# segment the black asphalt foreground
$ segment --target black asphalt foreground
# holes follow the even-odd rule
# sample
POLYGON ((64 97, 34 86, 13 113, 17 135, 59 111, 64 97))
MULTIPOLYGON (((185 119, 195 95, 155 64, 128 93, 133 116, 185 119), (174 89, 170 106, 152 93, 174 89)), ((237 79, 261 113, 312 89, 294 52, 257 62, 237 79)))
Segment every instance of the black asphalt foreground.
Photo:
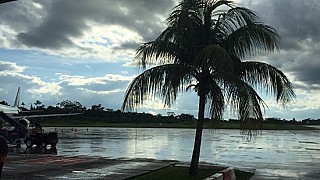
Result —
MULTIPOLYGON (((180 165, 184 163, 175 161, 162 161, 151 159, 130 159, 120 158, 120 159, 96 157, 92 156, 77 156, 57 155, 57 149, 44 150, 40 148, 26 148, 28 149, 10 147, 10 152, 6 160, 2 174, 2 180, 13 180, 17 179, 21 180, 43 180, 50 179, 54 180, 65 179, 74 179, 78 180, 85 179, 110 179, 115 180, 127 179, 172 165, 180 165)), ((250 171, 254 171, 255 175, 250 179, 255 180, 268 180, 281 179, 288 180, 295 179, 318 180, 320 179, 319 157, 315 152, 319 152, 318 148, 305 148, 296 150, 301 159, 298 163, 290 163, 289 159, 287 164, 273 164, 269 168, 265 162, 265 168, 251 169, 242 168, 241 170, 250 171), (305 157, 314 155, 312 159, 305 157)), ((311 144, 315 146, 319 144, 311 144)), ((214 164, 206 164, 212 166, 214 164)), ((282 158, 286 157, 278 156, 282 158)))
MULTIPOLYGON (((172 165, 179 165, 182 163, 175 161, 160 161, 152 159, 114 159, 97 157, 79 156, 61 156, 46 154, 9 154, 9 155, 5 163, 1 180, 46 180, 50 179, 55 180, 67 180, 71 179, 78 180, 84 180, 93 179, 97 180, 101 179, 108 180, 116 180, 127 179, 172 165)), ((256 171, 254 176, 250 179, 255 180, 264 180, 285 179, 283 180, 299 179, 316 180, 320 179, 320 171, 318 171, 318 167, 313 167, 316 169, 309 174, 301 174, 297 171, 297 175, 288 174, 283 170, 281 177, 273 171, 275 170, 268 169, 256 171)), ((309 169, 309 166, 301 166, 300 169, 309 169)))
POLYGON ((177 163, 173 161, 159 161, 147 159, 112 159, 96 157, 76 156, 78 157, 65 157, 53 155, 36 155, 32 154, 28 155, 23 155, 9 155, 5 163, 2 176, 2 180, 28 179, 28 180, 51 179, 57 180, 62 179, 120 179, 126 179, 171 165, 177 163))

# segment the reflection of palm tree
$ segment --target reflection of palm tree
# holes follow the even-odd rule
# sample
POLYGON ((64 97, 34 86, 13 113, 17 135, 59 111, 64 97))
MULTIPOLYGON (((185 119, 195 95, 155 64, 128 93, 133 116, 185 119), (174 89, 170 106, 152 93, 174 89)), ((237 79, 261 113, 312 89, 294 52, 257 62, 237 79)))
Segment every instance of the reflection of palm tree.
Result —
POLYGON ((147 96, 161 97, 166 105, 170 106, 176 99, 177 93, 186 90, 194 89, 199 97, 199 105, 197 126, 194 147, 189 174, 196 174, 198 167, 205 109, 205 105, 209 105, 209 112, 213 120, 221 120, 227 102, 231 107, 239 116, 242 128, 251 135, 251 130, 257 130, 263 118, 262 111, 266 105, 254 88, 265 90, 269 94, 276 96, 278 103, 286 104, 295 97, 290 81, 280 70, 268 64, 257 62, 250 62, 242 60, 248 55, 254 55, 262 51, 271 52, 278 48, 277 44, 279 37, 273 28, 258 21, 257 15, 252 11, 248 9, 234 6, 232 2, 222 0, 218 1, 206 0, 182 0, 167 19, 167 27, 156 40, 144 44, 137 51, 137 57, 140 64, 144 69, 148 65, 158 65, 147 70, 134 79, 128 87, 122 108, 132 110, 138 107, 147 96))

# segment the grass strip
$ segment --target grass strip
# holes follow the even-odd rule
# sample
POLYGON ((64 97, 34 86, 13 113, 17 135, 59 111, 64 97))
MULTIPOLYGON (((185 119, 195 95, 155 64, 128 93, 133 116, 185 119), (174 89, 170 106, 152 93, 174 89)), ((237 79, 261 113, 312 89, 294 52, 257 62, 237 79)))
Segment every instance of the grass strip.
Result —
MULTIPOLYGON (((199 168, 198 173, 196 176, 189 176, 188 172, 189 168, 185 167, 182 167, 170 166, 165 168, 164 168, 154 171, 132 178, 134 180, 162 180, 166 179, 185 180, 202 180, 218 172, 224 168, 220 167, 206 168, 199 168)), ((237 179, 238 180, 249 180, 253 175, 253 173, 236 170, 235 172, 237 179)))
MULTIPOLYGON (((42 124, 43 126, 50 127, 109 127, 130 128, 195 128, 197 124, 193 123, 114 123, 99 121, 63 121, 55 120, 47 121, 45 120, 42 124)), ((264 124, 261 130, 311 130, 315 129, 315 128, 302 125, 287 124, 283 125, 271 124, 264 124)), ((240 129, 240 128, 238 124, 230 123, 221 123, 221 124, 214 128, 219 129, 240 129)), ((204 126, 205 129, 212 129, 208 123, 205 123, 204 126)))

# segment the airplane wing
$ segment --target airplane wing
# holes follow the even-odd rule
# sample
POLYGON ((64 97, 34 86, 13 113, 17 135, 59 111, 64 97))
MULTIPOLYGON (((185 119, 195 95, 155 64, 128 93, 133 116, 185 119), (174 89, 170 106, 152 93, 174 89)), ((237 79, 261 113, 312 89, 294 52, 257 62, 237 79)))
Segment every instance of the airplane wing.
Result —
POLYGON ((67 116, 71 116, 80 115, 84 113, 85 112, 80 112, 82 113, 73 113, 57 114, 51 114, 35 115, 23 115, 13 116, 10 118, 14 119, 29 118, 35 118, 48 117, 52 117, 67 116))
MULTIPOLYGON (((15 100, 14 105, 15 106, 9 106, 0 104, 0 112, 3 113, 4 113, 9 116, 13 119, 32 118, 51 117, 70 116, 72 116, 84 114, 85 110, 86 109, 82 109, 83 111, 78 113, 74 113, 54 114, 47 114, 29 115, 22 115, 21 113, 31 112, 35 112, 38 110, 34 111, 23 111, 20 109, 18 107, 20 103, 19 104, 20 96, 20 87, 18 87, 18 89, 15 100)), ((1 4, 2 0, 0 0, 0 2, 1 4)))

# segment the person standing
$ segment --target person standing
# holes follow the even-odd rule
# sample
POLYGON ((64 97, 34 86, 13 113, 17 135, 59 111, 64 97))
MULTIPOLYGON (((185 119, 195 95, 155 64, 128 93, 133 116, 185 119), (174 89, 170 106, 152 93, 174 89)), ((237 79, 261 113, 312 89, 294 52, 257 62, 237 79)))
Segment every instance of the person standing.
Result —
POLYGON ((8 147, 6 139, 2 136, 0 134, 0 180, 1 178, 2 171, 4 164, 5 158, 7 157, 8 151, 8 147))

